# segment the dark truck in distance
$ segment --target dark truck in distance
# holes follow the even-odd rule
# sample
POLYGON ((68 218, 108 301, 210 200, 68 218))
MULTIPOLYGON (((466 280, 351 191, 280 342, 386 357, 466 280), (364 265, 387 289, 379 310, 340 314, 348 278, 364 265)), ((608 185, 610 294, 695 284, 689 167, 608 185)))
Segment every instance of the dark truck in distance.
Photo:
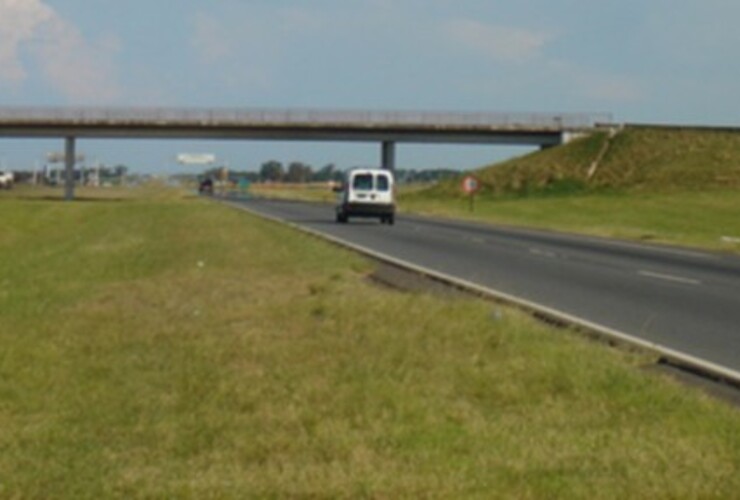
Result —
POLYGON ((213 180, 209 178, 206 178, 206 179, 199 183, 199 193, 204 194, 213 194, 213 180))

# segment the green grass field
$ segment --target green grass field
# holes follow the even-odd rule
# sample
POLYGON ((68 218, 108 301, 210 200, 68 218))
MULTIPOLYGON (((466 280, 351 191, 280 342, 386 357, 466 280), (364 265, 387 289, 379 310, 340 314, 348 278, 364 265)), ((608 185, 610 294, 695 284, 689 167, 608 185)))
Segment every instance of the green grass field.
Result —
MULTIPOLYGON (((567 194, 605 190, 633 190, 641 192, 690 191, 713 189, 740 189, 740 132, 693 129, 668 129, 644 127, 627 127, 612 137, 606 132, 597 132, 562 146, 533 153, 481 168, 475 173, 483 185, 483 194, 528 196, 535 195, 567 194)), ((459 197, 459 181, 441 182, 429 191, 439 197, 459 197)))
POLYGON ((255 183, 250 186, 250 195, 274 199, 289 199, 315 202, 334 203, 338 195, 332 191, 331 186, 326 183, 300 184, 285 184, 281 183, 269 184, 263 184, 255 183))
POLYGON ((152 188, 138 191, 81 192, 86 201, 63 203, 28 191, 0 192, 0 475, 0 498, 243 498, 247 497, 392 498, 732 498, 740 489, 740 413, 733 408, 640 369, 650 358, 605 348, 567 332, 552 330, 513 310, 477 300, 451 299, 378 289, 367 281, 371 263, 318 240, 219 205, 171 191, 152 188))
POLYGON ((473 213, 468 199, 461 197, 442 197, 422 191, 400 196, 400 206, 404 211, 526 227, 531 227, 631 240, 656 242, 736 253, 740 252, 740 190, 712 189, 701 191, 640 192, 636 191, 582 193, 567 195, 516 197, 497 197, 486 195, 476 197, 473 213))

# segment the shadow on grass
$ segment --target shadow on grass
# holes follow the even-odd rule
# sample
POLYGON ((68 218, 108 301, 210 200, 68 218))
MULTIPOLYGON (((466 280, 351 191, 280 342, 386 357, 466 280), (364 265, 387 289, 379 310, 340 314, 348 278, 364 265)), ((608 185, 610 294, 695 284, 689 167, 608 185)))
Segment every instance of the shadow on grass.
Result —
MULTIPOLYGON (((53 196, 49 195, 47 196, 18 196, 3 198, 5 197, 0 197, 0 202, 7 201, 25 201, 48 202, 60 202, 69 203, 63 196, 53 196)), ((75 197, 71 202, 120 202, 131 201, 131 198, 113 197, 108 198, 104 197, 75 197)))

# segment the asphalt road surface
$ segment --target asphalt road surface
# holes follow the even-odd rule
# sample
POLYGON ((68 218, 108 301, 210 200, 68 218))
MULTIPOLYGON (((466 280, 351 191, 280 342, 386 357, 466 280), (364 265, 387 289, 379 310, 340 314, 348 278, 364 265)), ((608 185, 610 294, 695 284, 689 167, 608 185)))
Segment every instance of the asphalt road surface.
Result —
POLYGON ((394 258, 449 275, 613 329, 740 373, 740 258, 679 248, 656 246, 531 230, 517 229, 407 215, 397 215, 395 226, 382 225, 376 220, 350 220, 349 225, 334 222, 334 209, 330 205, 254 199, 236 202, 251 210, 314 230, 394 258))

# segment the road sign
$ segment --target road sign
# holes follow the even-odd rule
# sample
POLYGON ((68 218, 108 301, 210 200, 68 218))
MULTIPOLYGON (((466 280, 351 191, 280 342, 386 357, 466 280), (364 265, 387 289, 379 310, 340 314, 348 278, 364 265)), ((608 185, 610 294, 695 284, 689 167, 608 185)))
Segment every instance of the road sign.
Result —
POLYGON ((480 181, 472 175, 467 175, 469 176, 465 176, 462 182, 462 188, 465 193, 471 195, 476 193, 480 188, 480 181))

